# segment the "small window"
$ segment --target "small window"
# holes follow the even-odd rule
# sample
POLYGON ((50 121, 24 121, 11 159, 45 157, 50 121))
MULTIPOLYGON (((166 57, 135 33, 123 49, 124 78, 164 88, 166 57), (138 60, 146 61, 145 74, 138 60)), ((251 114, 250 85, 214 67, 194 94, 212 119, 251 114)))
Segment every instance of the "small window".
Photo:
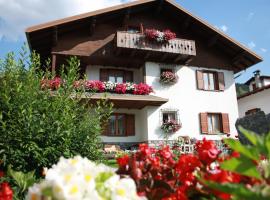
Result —
POLYGON ((160 73, 161 74, 164 72, 172 72, 173 74, 173 70, 171 69, 161 68, 160 73))
POLYGON ((173 121, 172 120, 177 122, 180 123, 179 114, 178 110, 176 109, 162 109, 161 112, 161 124, 169 121, 173 121))
POLYGON ((210 134, 214 134, 221 133, 222 128, 221 121, 221 114, 210 113, 209 112, 207 116, 208 126, 208 133, 210 134))
POLYGON ((245 112, 245 115, 250 115, 255 114, 260 111, 262 110, 259 108, 253 108, 255 109, 251 109, 245 112))
POLYGON ((123 83, 124 81, 124 71, 120 70, 109 70, 108 75, 108 79, 110 82, 117 83, 123 83))
POLYGON ((203 72, 203 73, 204 89, 207 90, 216 90, 218 89, 217 80, 217 74, 214 72, 203 72))
POLYGON ((140 33, 140 27, 138 26, 133 26, 129 25, 127 28, 127 32, 132 33, 140 33))

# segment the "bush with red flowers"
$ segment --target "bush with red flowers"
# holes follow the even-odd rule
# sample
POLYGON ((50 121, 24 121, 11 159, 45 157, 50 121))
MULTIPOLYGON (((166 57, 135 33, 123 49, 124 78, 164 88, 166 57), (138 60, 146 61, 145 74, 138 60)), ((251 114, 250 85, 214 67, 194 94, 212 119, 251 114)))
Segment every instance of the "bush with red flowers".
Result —
POLYGON ((119 167, 117 172, 121 175, 128 175, 133 178, 136 183, 138 194, 146 197, 151 200, 177 200, 206 199, 221 200, 244 199, 259 199, 265 200, 270 199, 270 165, 269 160, 270 150, 266 145, 270 145, 270 136, 265 136, 263 140, 255 134, 245 134, 251 141, 253 146, 243 146, 239 141, 231 139, 225 139, 225 143, 229 145, 232 149, 236 151, 229 155, 224 155, 218 150, 213 141, 205 140, 197 141, 194 154, 183 154, 177 157, 168 146, 162 146, 159 148, 152 148, 145 144, 141 144, 137 152, 122 158, 118 158, 119 167))
POLYGON ((161 31, 154 29, 146 29, 144 33, 146 39, 147 39, 154 42, 160 43, 164 43, 168 42, 168 41, 176 38, 176 34, 167 29, 168 30, 161 31))
POLYGON ((174 73, 170 71, 165 71, 161 73, 160 78, 160 82, 164 84, 173 84, 177 82, 178 78, 178 76, 174 73))

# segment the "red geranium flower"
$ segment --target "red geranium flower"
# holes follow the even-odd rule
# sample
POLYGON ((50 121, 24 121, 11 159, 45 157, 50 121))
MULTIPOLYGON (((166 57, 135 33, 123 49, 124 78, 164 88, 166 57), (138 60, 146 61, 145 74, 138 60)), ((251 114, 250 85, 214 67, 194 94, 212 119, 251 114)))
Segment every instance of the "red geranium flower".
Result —
POLYGON ((120 167, 124 167, 128 165, 129 160, 129 156, 128 155, 124 155, 124 156, 117 158, 117 162, 119 166, 120 167))
POLYGON ((208 165, 210 164, 217 159, 220 152, 219 151, 216 146, 214 142, 212 141, 206 140, 205 137, 202 141, 198 141, 196 144, 196 148, 199 158, 203 163, 208 165))
POLYGON ((125 94, 126 92, 126 84, 122 83, 118 83, 115 88, 115 92, 121 94, 125 94))

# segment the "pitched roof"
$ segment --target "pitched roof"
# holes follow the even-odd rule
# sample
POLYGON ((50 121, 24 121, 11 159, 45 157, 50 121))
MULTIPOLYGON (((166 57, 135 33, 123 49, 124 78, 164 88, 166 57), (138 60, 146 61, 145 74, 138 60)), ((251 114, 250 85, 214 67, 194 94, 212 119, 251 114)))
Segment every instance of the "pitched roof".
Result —
MULTIPOLYGON (((243 84, 249 85, 251 82, 255 81, 255 78, 253 77, 251 78, 247 81, 243 84)), ((270 79, 270 76, 260 76, 260 80, 269 79, 270 79)))
POLYGON ((262 87, 252 91, 246 93, 236 98, 238 99, 238 100, 246 97, 252 95, 263 91, 266 90, 270 89, 270 85, 268 85, 263 87, 262 87))
POLYGON ((32 45, 31 40, 31 34, 35 33, 40 33, 43 31, 56 27, 64 25, 71 23, 75 23, 77 21, 85 20, 94 16, 98 16, 104 14, 119 11, 119 10, 131 8, 142 5, 149 5, 158 2, 164 2, 176 8, 180 12, 186 15, 200 26, 202 27, 212 34, 215 34, 216 36, 225 40, 225 43, 232 47, 236 49, 235 59, 239 57, 245 57, 247 63, 241 70, 245 69, 264 60, 260 56, 224 33, 198 17, 193 15, 193 14, 183 8, 175 2, 171 0, 139 0, 128 3, 122 4, 115 6, 106 8, 91 12, 86 13, 65 18, 45 23, 33 26, 26 29, 26 34, 30 49, 32 45))

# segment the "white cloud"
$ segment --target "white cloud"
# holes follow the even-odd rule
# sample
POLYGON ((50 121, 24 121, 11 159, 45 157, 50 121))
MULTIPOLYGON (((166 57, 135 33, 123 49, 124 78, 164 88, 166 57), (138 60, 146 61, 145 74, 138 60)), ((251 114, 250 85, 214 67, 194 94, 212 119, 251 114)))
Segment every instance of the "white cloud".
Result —
POLYGON ((256 46, 256 44, 252 41, 248 43, 248 47, 251 49, 255 48, 256 46))
POLYGON ((49 21, 78 14, 95 10, 129 1, 132 0, 22 0, 0 0, 0 40, 3 38, 15 41, 19 39, 23 38, 25 29, 30 26, 49 21))
POLYGON ((264 48, 260 48, 261 52, 266 53, 267 51, 268 50, 264 48))
POLYGON ((255 14, 254 12, 250 12, 247 17, 247 21, 251 21, 253 18, 255 14))
POLYGON ((219 31, 220 30, 224 32, 227 32, 228 28, 226 25, 223 25, 219 26, 215 26, 215 29, 216 27, 219 31))

